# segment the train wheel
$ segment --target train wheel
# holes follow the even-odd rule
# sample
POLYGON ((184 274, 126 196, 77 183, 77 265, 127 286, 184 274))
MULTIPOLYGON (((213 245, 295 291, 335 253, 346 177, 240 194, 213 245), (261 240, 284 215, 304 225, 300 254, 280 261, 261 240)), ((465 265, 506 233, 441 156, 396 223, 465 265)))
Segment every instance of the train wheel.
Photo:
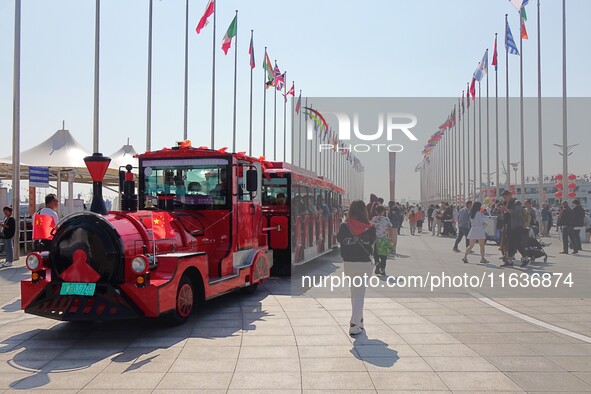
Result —
POLYGON ((171 314, 170 319, 171 323, 176 325, 185 324, 195 305, 195 299, 196 299, 193 285, 188 275, 183 275, 179 283, 177 291, 176 302, 174 311, 171 314))

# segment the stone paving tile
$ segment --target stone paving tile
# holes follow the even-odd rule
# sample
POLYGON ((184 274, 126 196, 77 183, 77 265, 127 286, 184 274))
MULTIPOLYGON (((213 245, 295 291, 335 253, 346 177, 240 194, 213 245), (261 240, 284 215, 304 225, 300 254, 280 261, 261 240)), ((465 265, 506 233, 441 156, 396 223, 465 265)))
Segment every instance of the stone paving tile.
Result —
POLYGON ((363 361, 353 357, 349 358, 303 358, 300 360, 302 372, 362 372, 367 371, 363 361))
POLYGON ((501 372, 439 372, 438 375, 443 381, 447 387, 453 391, 465 390, 473 392, 477 390, 490 391, 508 391, 515 390, 519 391, 521 389, 514 382, 501 372))
POLYGON ((264 371, 262 372, 235 372, 231 380, 230 389, 249 390, 255 390, 267 388, 273 388, 274 390, 281 391, 285 389, 301 389, 301 377, 299 372, 272 372, 264 371))
POLYGON ((573 374, 589 385, 591 385, 591 372, 576 372, 573 374))
POLYGON ((7 390, 13 388, 21 381, 25 379, 30 379, 30 377, 36 375, 32 372, 13 372, 9 374, 0 374, 0 390, 7 390))
POLYGON ((293 327, 293 332, 296 336, 311 335, 331 335, 340 334, 344 332, 340 326, 334 325, 329 326, 299 326, 293 327))
POLYGON ((232 373, 213 372, 201 373, 167 373, 157 384, 157 389, 179 389, 190 390, 194 392, 200 392, 203 390, 226 390, 229 386, 232 377, 232 373))
POLYGON ((323 347, 315 346, 299 346, 298 349, 300 358, 323 358, 346 357, 344 358, 356 357, 358 354, 356 350, 351 346, 321 346, 323 347))
POLYGON ((526 344, 527 347, 541 355, 548 356, 591 356, 591 344, 584 344, 580 343, 576 344, 568 343, 554 344, 556 343, 545 344, 541 344, 526 344))
POLYGON ((401 333, 400 335, 407 343, 411 345, 430 344, 457 344, 460 342, 455 337, 447 333, 442 332, 440 333, 428 333, 424 334, 420 333, 415 334, 409 333, 401 333))
POLYGON ((174 362, 174 359, 168 358, 159 358, 157 355, 152 357, 145 357, 129 362, 112 362, 108 365, 105 368, 102 372, 107 373, 118 373, 122 374, 135 373, 150 373, 167 372, 174 362))
POLYGON ((348 345, 352 342, 348 334, 342 333, 341 334, 331 335, 320 335, 314 336, 310 335, 300 336, 296 337, 296 339, 298 346, 319 346, 348 345))
POLYGON ((486 332, 493 332, 495 331, 486 324, 474 322, 475 323, 437 323, 437 326, 444 331, 453 335, 455 333, 463 333, 486 332))
POLYGON ((470 348, 475 352, 482 356, 533 356, 538 355, 538 353, 529 348, 519 344, 494 344, 481 343, 477 344, 468 344, 469 348, 470 348))
POLYGON ((462 343, 467 344, 495 344, 518 343, 513 340, 513 336, 508 334, 495 333, 485 332, 473 332, 471 333, 454 333, 453 336, 462 343))
POLYGON ((241 346, 245 347, 252 346, 296 346, 296 338, 292 335, 287 335, 265 336, 261 335, 255 336, 251 335, 249 336, 247 335, 242 337, 242 341, 241 346))
POLYGON ((383 371, 391 372, 432 372, 433 370, 422 357, 408 357, 404 356, 396 359, 388 358, 368 357, 364 357, 364 364, 368 371, 373 372, 385 372, 383 371))
MULTIPOLYGON (((175 373, 204 372, 234 372, 236 365, 236 360, 230 358, 226 359, 203 359, 179 358, 178 360, 170 359, 170 367, 163 369, 165 371, 175 373)), ((107 372, 108 368, 104 371, 107 372)))
POLYGON ((390 328, 399 334, 426 333, 441 333, 445 332, 438 326, 434 324, 425 323, 427 324, 391 324, 390 328))
POLYGON ((240 346, 243 341, 242 335, 231 335, 233 336, 224 337, 202 338, 195 338, 191 337, 184 343, 184 347, 215 347, 236 346, 240 346))
POLYGON ((325 389, 354 390, 373 390, 374 388, 370 375, 366 372, 349 372, 341 374, 337 374, 330 372, 302 372, 302 387, 304 390, 308 389, 321 390, 325 389))
POLYGON ((551 391, 565 393, 563 392, 576 391, 591 391, 591 386, 571 373, 565 372, 507 372, 507 376, 520 386, 520 387, 526 391, 551 391))
MULTIPOLYGON (((260 359, 240 358, 235 365, 235 372, 259 372, 263 371, 274 372, 295 372, 300 370, 300 359, 291 357, 293 358, 282 358, 260 359)), ((305 359, 301 359, 301 363, 303 364, 305 359)))
POLYGON ((452 357, 473 356, 471 357, 479 356, 474 351, 467 346, 463 344, 442 344, 426 345, 420 344, 422 345, 412 345, 412 347, 420 356, 424 357, 431 356, 452 357))
POLYGON ((240 351, 239 357, 244 359, 263 358, 298 358, 298 348, 295 346, 272 346, 256 347, 243 347, 240 351))
POLYGON ((435 372, 370 372, 371 378, 377 390, 390 390, 394 388, 401 391, 406 390, 447 390, 447 387, 435 372))
POLYGON ((561 367, 544 357, 538 356, 498 356, 496 357, 487 357, 487 359, 501 371, 505 372, 508 371, 530 371, 534 372, 539 371, 565 371, 561 367))
POLYGON ((435 372, 461 372, 465 371, 467 372, 490 371, 498 371, 498 369, 488 361, 481 357, 424 357, 424 359, 431 367, 435 372))
POLYGON ((45 373, 41 372, 30 376, 20 381, 13 386, 14 389, 35 389, 39 388, 44 389, 53 389, 57 390, 68 389, 81 389, 96 377, 98 372, 94 372, 58 373, 45 373))
POLYGON ((227 346, 229 347, 224 347, 221 352, 218 348, 212 347, 186 347, 179 353, 178 358, 188 358, 192 359, 196 358, 213 359, 225 359, 229 358, 234 360, 237 358, 240 351, 240 347, 231 347, 227 346))
POLYGON ((562 368, 568 371, 575 372, 591 372, 591 357, 587 356, 547 356, 546 358, 548 359, 562 368))
POLYGON ((425 318, 433 323, 437 324, 442 323, 477 323, 474 319, 464 315, 453 315, 446 314, 448 315, 435 315, 425 316, 425 318))

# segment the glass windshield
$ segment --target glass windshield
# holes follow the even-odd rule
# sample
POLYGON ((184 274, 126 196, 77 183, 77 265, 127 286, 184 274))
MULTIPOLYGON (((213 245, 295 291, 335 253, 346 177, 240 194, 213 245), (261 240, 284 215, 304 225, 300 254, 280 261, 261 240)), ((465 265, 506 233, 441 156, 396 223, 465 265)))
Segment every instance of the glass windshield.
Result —
POLYGON ((264 179, 263 182, 262 195, 263 205, 290 205, 288 200, 289 196, 288 191, 288 180, 285 178, 272 178, 268 179, 264 179))
POLYGON ((158 199, 173 198, 174 207, 209 209, 227 209, 231 197, 229 193, 229 184, 227 175, 228 163, 227 159, 219 159, 185 159, 163 160, 147 160, 142 163, 142 167, 144 182, 144 194, 143 199, 145 207, 158 206, 158 199))

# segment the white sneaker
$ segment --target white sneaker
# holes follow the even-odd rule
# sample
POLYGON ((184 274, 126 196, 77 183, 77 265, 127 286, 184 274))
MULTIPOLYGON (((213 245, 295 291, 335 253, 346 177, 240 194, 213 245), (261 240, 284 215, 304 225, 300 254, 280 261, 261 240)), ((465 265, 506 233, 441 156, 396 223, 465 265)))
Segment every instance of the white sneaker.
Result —
POLYGON ((11 262, 6 262, 2 264, 2 268, 11 267, 13 266, 13 263, 11 262))
POLYGON ((352 336, 360 334, 363 330, 360 326, 353 324, 350 325, 349 334, 352 336))
POLYGON ((6 267, 7 262, 6 264, 6 262, 2 262, 1 264, 0 262, 0 268, 2 268, 6 267))

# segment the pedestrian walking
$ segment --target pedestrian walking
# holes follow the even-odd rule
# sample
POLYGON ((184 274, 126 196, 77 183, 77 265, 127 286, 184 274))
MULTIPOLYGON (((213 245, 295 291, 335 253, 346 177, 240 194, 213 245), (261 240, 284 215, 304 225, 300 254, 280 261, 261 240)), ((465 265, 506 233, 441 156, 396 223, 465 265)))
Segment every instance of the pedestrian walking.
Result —
POLYGON ((409 215, 408 214, 409 226, 411 236, 414 236, 416 231, 417 215, 414 209, 415 208, 411 209, 409 215))
POLYGON ((472 201, 468 200, 465 204, 465 207, 460 210, 458 216, 458 235, 455 241, 453 249, 454 252, 460 252, 458 245, 465 236, 466 248, 469 246, 468 234, 470 230, 471 225, 470 218, 470 211, 472 207, 472 201))
POLYGON ((344 262, 344 271, 350 282, 351 299, 352 311, 349 330, 350 335, 356 335, 361 333, 364 329, 363 315, 364 301, 368 275, 371 275, 371 257, 373 253, 373 248, 376 238, 376 229, 371 224, 368 218, 367 209, 363 201, 357 200, 350 203, 346 221, 341 224, 337 235, 337 239, 340 244, 340 252, 344 262))
POLYGON ((375 275, 386 275, 385 267, 386 269, 387 257, 393 252, 393 246, 389 236, 389 231, 392 226, 390 220, 385 215, 385 207, 380 205, 376 209, 376 215, 371 220, 372 225, 375 227, 376 233, 376 240, 374 253, 375 263, 375 275))
POLYGON ((432 214, 435 208, 433 204, 430 204, 429 208, 427 210, 428 231, 432 231, 433 221, 432 214))
POLYGON ((486 238, 484 216, 480 211, 482 204, 479 202, 475 202, 470 210, 470 229, 468 236, 470 243, 465 252, 464 257, 462 260, 465 264, 469 262, 467 258, 468 254, 472 252, 472 250, 476 243, 480 245, 481 264, 486 264, 489 262, 485 257, 485 246, 486 238))
POLYGON ((582 248, 581 240, 580 235, 580 229, 585 227, 585 220, 586 216, 585 211, 578 199, 574 199, 573 202, 572 215, 573 213, 573 227, 574 225, 573 234, 573 240, 574 244, 573 246, 576 251, 572 254, 577 254, 582 248))
POLYGON ((442 223, 442 212, 439 205, 435 205, 434 209, 431 215, 432 221, 433 221, 431 230, 432 232, 432 236, 436 236, 435 235, 439 236, 441 231, 442 223))
POLYGON ((502 194, 506 206, 502 207, 503 214, 504 212, 503 221, 506 229, 507 249, 507 255, 502 266, 513 266, 516 252, 519 251, 522 256, 526 256, 523 248, 524 240, 527 235, 527 231, 525 227, 526 220, 529 215, 523 208, 522 204, 514 198, 509 190, 505 190, 502 194))
POLYGON ((390 257, 394 257, 396 255, 397 245, 397 241, 399 230, 402 220, 402 215, 400 211, 400 207, 393 201, 390 201, 388 205, 389 207, 388 218, 391 223, 391 227, 389 230, 390 239, 393 245, 393 249, 392 253, 390 257))
POLYGON ((4 262, 0 264, 0 268, 10 267, 13 266, 14 254, 14 250, 13 239, 15 235, 16 231, 16 221, 12 214, 13 211, 11 207, 5 206, 3 209, 4 219, 0 226, 2 230, 2 237, 4 240, 6 254, 6 258, 4 262))
POLYGON ((540 235, 544 237, 548 237, 549 235, 549 228, 550 216, 551 214, 549 209, 549 205, 546 203, 544 203, 540 212, 541 219, 540 222, 540 235))
POLYGON ((416 214, 417 216, 417 230, 419 234, 422 234, 422 232, 424 221, 424 212, 421 206, 418 206, 416 214))
POLYGON ((570 246, 573 250, 573 255, 578 253, 577 245, 577 241, 575 240, 574 223, 574 219, 573 210, 569 206, 567 201, 562 201, 562 209, 557 224, 560 229, 562 233, 563 251, 559 252, 561 254, 569 254, 569 240, 570 242, 570 246))

